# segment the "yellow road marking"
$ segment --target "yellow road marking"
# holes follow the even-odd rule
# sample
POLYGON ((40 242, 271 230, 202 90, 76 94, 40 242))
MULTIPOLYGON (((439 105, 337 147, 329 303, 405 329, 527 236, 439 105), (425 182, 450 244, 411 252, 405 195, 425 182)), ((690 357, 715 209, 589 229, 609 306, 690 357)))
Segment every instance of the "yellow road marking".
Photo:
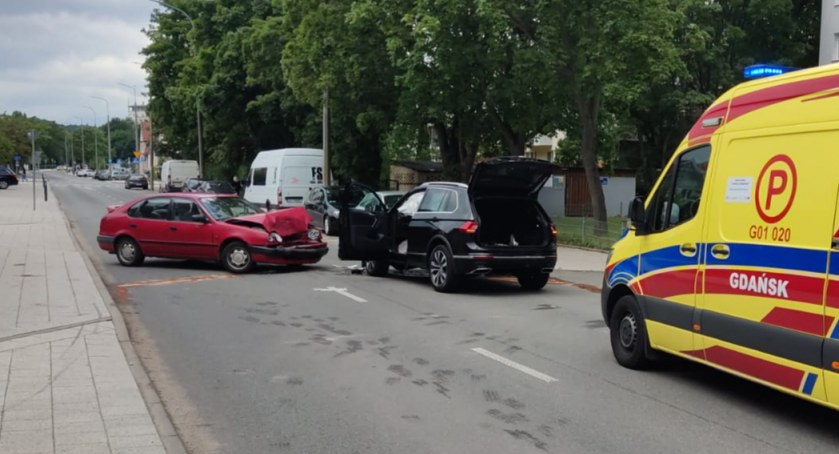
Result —
POLYGON ((239 276, 231 274, 214 274, 212 275, 206 275, 168 279, 161 279, 132 282, 118 285, 117 288, 129 288, 136 287, 157 286, 172 285, 184 283, 189 283, 213 280, 235 278, 239 276))

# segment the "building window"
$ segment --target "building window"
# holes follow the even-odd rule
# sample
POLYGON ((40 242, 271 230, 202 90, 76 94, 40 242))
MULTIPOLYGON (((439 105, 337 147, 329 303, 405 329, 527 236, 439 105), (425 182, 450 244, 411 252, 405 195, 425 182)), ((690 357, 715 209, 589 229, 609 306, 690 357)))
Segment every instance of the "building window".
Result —
POLYGON ((835 62, 839 61, 839 33, 838 33, 834 35, 834 47, 832 59, 835 62))

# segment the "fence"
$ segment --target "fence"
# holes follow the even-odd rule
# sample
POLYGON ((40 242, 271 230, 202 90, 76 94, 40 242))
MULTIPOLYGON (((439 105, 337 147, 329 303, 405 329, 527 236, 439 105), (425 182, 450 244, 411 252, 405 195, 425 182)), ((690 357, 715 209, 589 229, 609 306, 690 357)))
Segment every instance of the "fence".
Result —
POLYGON ((554 223, 558 231, 557 235, 559 243, 605 250, 609 249, 615 241, 621 237, 627 227, 626 217, 614 217, 608 218, 604 231, 598 231, 596 220, 590 216, 570 217, 560 216, 554 218, 554 223))

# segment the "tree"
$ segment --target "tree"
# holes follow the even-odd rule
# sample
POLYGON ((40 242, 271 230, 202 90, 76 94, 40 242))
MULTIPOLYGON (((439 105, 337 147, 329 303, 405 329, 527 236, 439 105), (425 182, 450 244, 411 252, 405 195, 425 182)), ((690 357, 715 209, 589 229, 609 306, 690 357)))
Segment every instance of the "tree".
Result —
POLYGON ((579 119, 581 135, 581 160, 585 171, 598 233, 604 233, 607 227, 605 200, 599 177, 597 143, 602 111, 607 107, 614 111, 625 109, 638 98, 646 85, 663 80, 679 68, 680 62, 673 42, 676 14, 666 0, 591 0, 582 2, 574 0, 551 0, 540 3, 537 13, 538 20, 524 20, 511 12, 520 30, 538 44, 544 52, 554 76, 557 90, 574 109, 579 119))

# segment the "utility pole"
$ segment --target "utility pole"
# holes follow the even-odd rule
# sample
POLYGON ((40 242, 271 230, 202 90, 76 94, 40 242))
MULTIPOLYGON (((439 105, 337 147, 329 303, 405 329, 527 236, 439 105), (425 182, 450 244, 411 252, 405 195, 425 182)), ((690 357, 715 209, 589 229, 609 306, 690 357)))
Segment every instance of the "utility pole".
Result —
POLYGON ((137 114, 137 105, 136 90, 136 86, 123 83, 119 83, 119 85, 129 88, 133 89, 134 104, 131 110, 133 111, 134 115, 134 122, 135 132, 134 137, 135 143, 134 152, 139 151, 139 138, 140 132, 137 114))
POLYGON ((324 89, 323 112, 322 124, 323 130, 322 144, 324 156, 323 169, 322 183, 324 187, 329 187, 331 180, 329 161, 329 96, 328 89, 324 89))
POLYGON ((85 156, 84 135, 84 121, 82 117, 77 116, 74 118, 76 118, 80 121, 81 127, 80 133, 81 133, 81 148, 82 155, 81 159, 82 167, 87 167, 86 165, 85 156))
POLYGON ((68 150, 68 133, 65 129, 65 139, 64 143, 65 147, 65 166, 69 166, 69 164, 68 157, 69 159, 68 150))
POLYGON ((95 111, 92 107, 88 106, 82 106, 88 109, 93 113, 94 123, 94 138, 95 150, 94 169, 98 169, 98 134, 97 132, 98 128, 98 124, 95 111))
POLYGON ((95 96, 90 97, 104 101, 106 105, 107 125, 108 154, 108 165, 107 167, 110 171, 112 161, 111 140, 110 123, 109 104, 106 98, 95 96))
POLYGON ((149 123, 149 145, 148 143, 149 151, 149 183, 151 191, 154 192, 154 157, 153 134, 153 123, 151 118, 150 113, 147 115, 149 123))

